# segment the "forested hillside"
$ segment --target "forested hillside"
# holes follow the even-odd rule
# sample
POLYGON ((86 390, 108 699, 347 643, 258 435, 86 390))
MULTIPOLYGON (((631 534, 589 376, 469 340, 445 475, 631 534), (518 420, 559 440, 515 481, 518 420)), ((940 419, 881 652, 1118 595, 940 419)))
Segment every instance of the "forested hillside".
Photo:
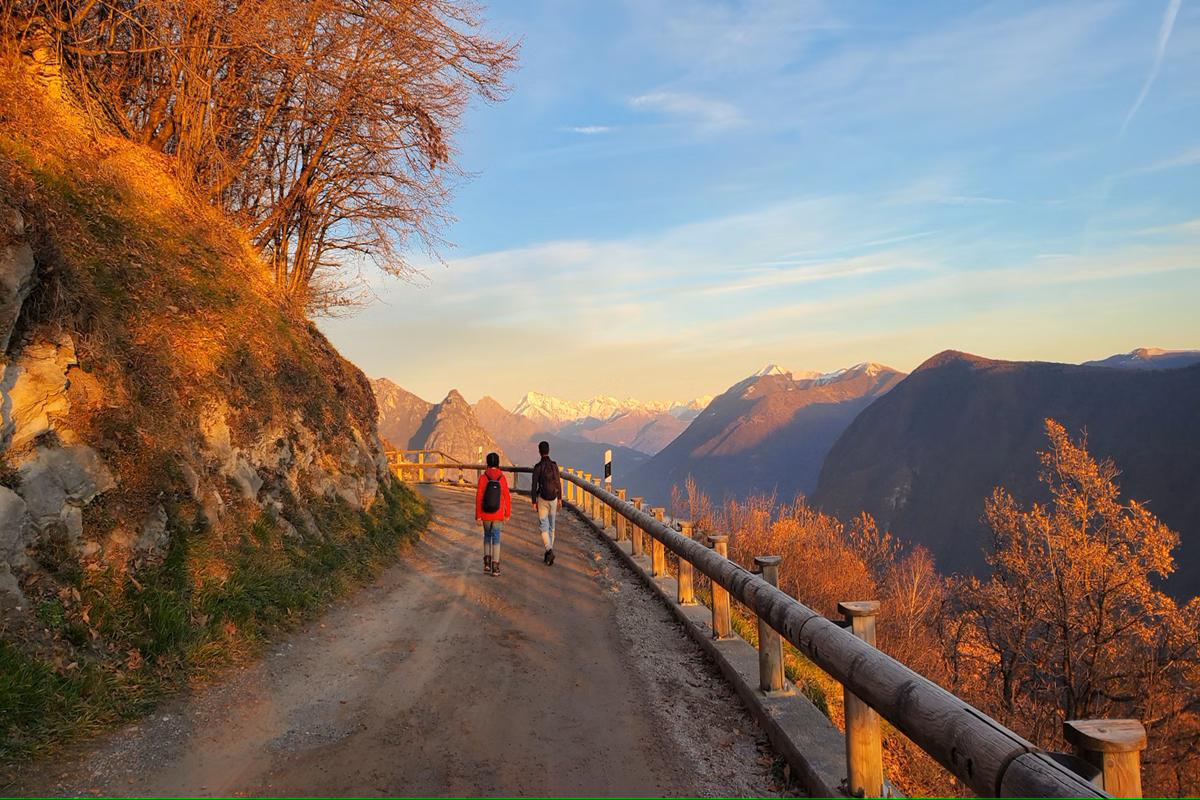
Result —
POLYGON ((1047 416, 1058 420, 1073 436, 1085 433, 1094 454, 1114 460, 1123 470, 1116 480, 1125 496, 1140 501, 1182 537, 1174 556, 1179 567, 1163 586, 1180 601, 1200 594, 1200 417, 1195 413, 1200 392, 1200 365, 1161 369, 1128 369, 1048 363, 999 361, 948 351, 930 359, 853 421, 827 455, 813 503, 830 513, 848 517, 865 510, 897 537, 929 547, 942 571, 980 574, 986 567, 984 549, 987 528, 983 505, 996 486, 1004 486, 1031 502, 1047 502, 1050 493, 1037 479, 1037 454, 1047 416))

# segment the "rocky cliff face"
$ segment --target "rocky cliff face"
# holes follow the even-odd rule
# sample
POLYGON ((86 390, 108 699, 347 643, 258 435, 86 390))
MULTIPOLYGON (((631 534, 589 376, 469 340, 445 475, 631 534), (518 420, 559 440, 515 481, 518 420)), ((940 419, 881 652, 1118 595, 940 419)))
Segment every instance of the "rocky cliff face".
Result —
POLYGON ((434 405, 399 386, 387 378, 371 379, 371 388, 379 408, 378 425, 379 434, 396 449, 419 448, 424 442, 412 446, 409 441, 421 427, 423 421, 434 405))
POLYGON ((452 389, 444 400, 430 410, 410 442, 422 442, 419 449, 438 450, 464 463, 479 463, 480 447, 485 457, 488 452, 497 452, 501 458, 501 463, 511 463, 505 456, 504 451, 480 423, 471 407, 457 390, 452 389))
MULTIPOLYGON (((0 451, 0 614, 28 613, 25 588, 44 574, 47 549, 86 568, 106 569, 163 555, 173 530, 203 521, 217 538, 265 513, 286 530, 318 528, 304 501, 315 497, 361 509, 371 505, 387 469, 375 425, 375 403, 365 375, 341 358, 311 323, 275 298, 263 269, 238 232, 172 182, 158 157, 93 131, 73 118, 70 110, 30 96, 17 106, 5 95, 0 123, 0 451)), ((3 90, 15 91, 9 75, 3 90)))

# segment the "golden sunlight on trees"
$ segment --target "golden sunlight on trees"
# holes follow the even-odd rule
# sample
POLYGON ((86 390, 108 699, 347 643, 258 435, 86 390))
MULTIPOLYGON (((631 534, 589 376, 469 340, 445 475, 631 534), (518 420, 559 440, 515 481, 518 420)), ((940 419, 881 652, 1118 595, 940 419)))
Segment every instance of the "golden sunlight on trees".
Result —
MULTIPOLYGON (((1172 550, 1180 538, 1137 501, 1120 501, 1116 466, 1090 457, 1084 440, 1072 441, 1060 424, 1046 420, 1049 449, 1041 455, 1041 475, 1053 500, 1024 509, 1001 487, 984 504, 991 534, 987 547, 990 576, 942 578, 925 548, 904 548, 866 513, 846 524, 807 505, 802 496, 787 506, 763 495, 728 501, 710 514, 713 528, 730 532, 730 558, 749 567, 755 555, 781 555, 780 588, 812 608, 834 618, 839 600, 880 599, 879 648, 948 688, 1044 748, 1068 749, 1060 733, 1064 719, 1137 718, 1147 727, 1149 746, 1142 754, 1143 783, 1149 794, 1193 796, 1200 788, 1200 606, 1198 599, 1181 608, 1153 583, 1173 570, 1172 550)), ((908 791, 950 793, 960 789, 903 738, 887 732, 888 746, 908 791)), ((675 498, 677 509, 709 508, 707 499, 692 486, 675 498)))
POLYGON ((367 257, 383 271, 403 278, 411 269, 403 254, 415 245, 432 253, 440 243, 456 168, 451 138, 471 97, 497 102, 505 95, 504 75, 515 65, 517 45, 486 35, 478 9, 468 0, 0 0, 0 27, 25 52, 49 59, 93 117, 117 128, 123 135, 172 156, 175 170, 200 193, 238 218, 263 252, 277 285, 291 301, 315 312, 328 312, 355 302, 354 258, 367 257))
POLYGON ((1147 786, 1154 792, 1187 793, 1196 789, 1197 702, 1196 601, 1183 611, 1153 585, 1153 576, 1165 576, 1173 570, 1171 552, 1179 538, 1136 501, 1120 503, 1115 466, 1109 461, 1097 463, 1087 452, 1085 439, 1074 443, 1056 421, 1045 421, 1051 448, 1041 454, 1042 474, 1054 499, 1025 511, 1001 488, 985 504, 991 533, 988 558, 993 573, 985 580, 960 578, 953 583, 954 611, 947 615, 947 651, 957 684, 991 712, 1041 745, 1061 747, 1062 720, 1132 716, 1145 722, 1151 742, 1145 754, 1147 786))

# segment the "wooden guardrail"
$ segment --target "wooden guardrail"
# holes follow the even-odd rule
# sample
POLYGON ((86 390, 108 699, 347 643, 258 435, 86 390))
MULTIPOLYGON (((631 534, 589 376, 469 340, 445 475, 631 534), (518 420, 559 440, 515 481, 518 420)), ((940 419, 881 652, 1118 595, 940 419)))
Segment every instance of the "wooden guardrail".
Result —
MULTIPOLYGON (((455 483, 466 481, 468 473, 472 473, 476 482, 480 473, 487 468, 486 464, 478 464, 464 463, 438 450, 403 450, 386 452, 389 464, 397 476, 403 480, 410 478, 418 482, 429 480, 440 482, 448 480, 446 473, 452 470, 455 474, 455 483), (430 461, 429 456, 438 456, 442 461, 430 461), (436 471, 433 478, 427 477, 430 471, 436 471), (413 456, 415 460, 410 460, 405 456, 413 456)), ((525 467, 514 465, 503 465, 497 468, 512 475, 510 491, 519 492, 520 475, 532 473, 532 467, 525 467)))
MULTIPOLYGON (((663 509, 642 510, 642 498, 624 499, 625 489, 609 492, 593 481, 590 474, 562 467, 564 498, 599 524, 612 511, 619 539, 627 531, 635 557, 641 555, 645 535, 651 538, 651 568, 656 576, 665 570, 665 547, 677 555, 689 574, 698 570, 713 582, 713 630, 716 637, 730 636, 728 596, 738 600, 768 626, 841 684, 849 695, 890 723, 977 794, 988 796, 1109 797, 1100 787, 1065 766, 1048 753, 943 688, 873 646, 873 620, 879 606, 868 603, 842 603, 848 629, 802 604, 766 580, 725 557, 726 536, 711 536, 709 548, 662 522, 663 509)), ((852 779, 851 794, 874 796, 882 792, 878 768, 869 763, 880 756, 860 753, 862 746, 879 748, 879 732, 861 729, 871 720, 851 701, 847 716, 847 760, 852 779), (849 718, 852 707, 856 719, 853 730, 849 718), (856 792, 854 772, 861 782, 856 792)), ((422 463, 422 468, 484 469, 480 464, 422 463)), ((777 671, 778 658, 769 654, 760 658, 765 670, 777 671)), ((773 577, 774 560, 768 557, 761 565, 765 578, 773 577)), ((778 639, 759 637, 767 648, 782 647, 778 639)), ((501 467, 514 473, 533 471, 528 467, 501 467)), ((1091 750, 1103 751, 1106 744, 1092 742, 1091 750)), ((1125 752, 1134 751, 1136 773, 1136 747, 1121 745, 1125 752)), ((1126 773, 1131 769, 1127 762, 1120 768, 1126 773)))
POLYGON ((1042 750, 972 706, 811 609, 724 556, 665 525, 657 515, 651 515, 566 468, 561 474, 582 496, 584 511, 597 518, 593 510, 597 501, 612 509, 630 524, 691 565, 740 602, 852 693, 894 726, 978 794, 993 796, 1100 797, 1108 796, 1090 782, 1056 762, 1042 750))

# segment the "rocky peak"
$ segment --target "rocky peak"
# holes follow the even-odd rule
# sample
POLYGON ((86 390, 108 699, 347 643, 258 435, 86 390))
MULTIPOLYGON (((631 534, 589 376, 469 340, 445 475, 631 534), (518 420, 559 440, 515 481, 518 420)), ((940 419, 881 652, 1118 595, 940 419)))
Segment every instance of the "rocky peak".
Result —
POLYGON ((483 453, 496 452, 500 454, 502 462, 506 460, 504 452, 480 422, 473 409, 458 391, 452 389, 443 401, 429 411, 416 434, 410 440, 411 449, 437 450, 453 458, 466 463, 477 463, 481 446, 483 453))

